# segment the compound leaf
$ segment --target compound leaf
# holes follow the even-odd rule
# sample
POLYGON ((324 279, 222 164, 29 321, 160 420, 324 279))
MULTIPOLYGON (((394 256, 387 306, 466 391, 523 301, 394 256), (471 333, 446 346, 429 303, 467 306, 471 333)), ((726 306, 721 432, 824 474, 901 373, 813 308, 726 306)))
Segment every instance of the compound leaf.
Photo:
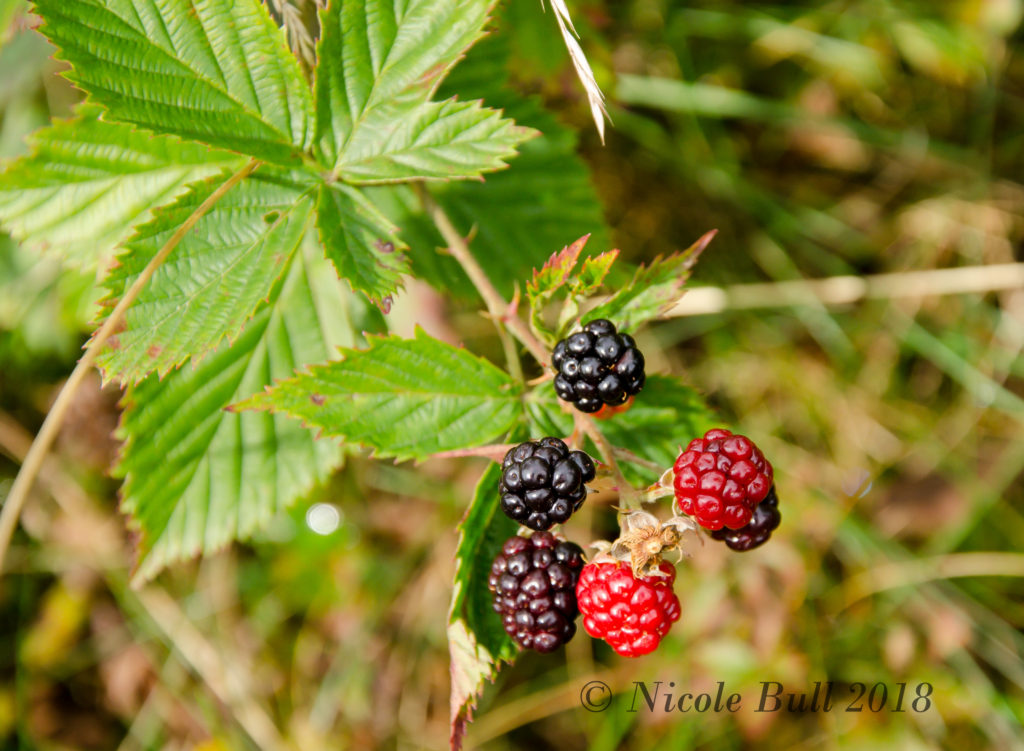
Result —
POLYGON ((169 133, 284 164, 295 164, 311 141, 314 122, 312 97, 297 60, 288 49, 283 35, 259 0, 35 0, 36 11, 45 20, 41 30, 59 49, 58 56, 73 66, 66 76, 107 108, 111 117, 162 133, 169 133))
POLYGON ((414 339, 374 338, 369 349, 344 351, 344 360, 317 367, 279 384, 245 403, 241 408, 263 408, 289 414, 322 431, 323 435, 342 437, 345 441, 372 447, 380 456, 422 459, 438 452, 480 445, 509 430, 521 415, 520 389, 508 375, 490 363, 464 350, 434 339, 418 328, 414 339))

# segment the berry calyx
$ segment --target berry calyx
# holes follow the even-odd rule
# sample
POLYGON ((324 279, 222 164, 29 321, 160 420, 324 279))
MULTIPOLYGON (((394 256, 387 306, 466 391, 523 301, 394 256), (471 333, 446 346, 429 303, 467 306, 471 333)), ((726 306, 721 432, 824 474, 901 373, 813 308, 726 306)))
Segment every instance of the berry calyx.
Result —
POLYGON ((596 319, 585 325, 582 330, 558 342, 552 353, 552 365, 557 372, 554 382, 556 392, 560 398, 573 404, 583 413, 597 413, 604 405, 617 406, 622 405, 641 390, 645 382, 644 357, 637 348, 635 340, 629 334, 619 334, 613 324, 605 319, 596 319))
POLYGON ((770 538, 773 531, 780 525, 781 515, 778 509, 778 499, 773 485, 766 497, 755 508, 750 522, 745 526, 735 530, 725 528, 711 532, 710 536, 715 540, 724 541, 728 547, 735 551, 743 552, 756 548, 763 544, 770 538))
POLYGON ((685 451, 680 454, 674 465, 674 490, 677 503, 681 511, 694 517, 701 526, 711 531, 725 527, 736 530, 750 523, 755 508, 767 495, 773 484, 773 467, 750 439, 725 429, 708 430, 704 437, 692 440, 685 451))
POLYGON ((679 619, 681 610, 679 599, 674 592, 675 568, 666 562, 661 562, 657 569, 662 575, 635 577, 628 564, 617 561, 594 560, 583 567, 576 590, 579 609, 584 617, 584 628, 591 637, 603 639, 620 655, 628 657, 642 656, 655 650, 674 622, 679 619))
POLYGON ((535 441, 527 441, 508 451, 502 463, 502 475, 499 488, 501 494, 500 505, 505 514, 514 520, 534 530, 547 530, 556 523, 563 523, 581 506, 587 495, 586 483, 594 479, 596 470, 592 459, 583 451, 570 451, 564 442, 554 437, 548 437, 535 441))
POLYGON ((501 553, 494 559, 489 578, 489 588, 493 594, 493 608, 501 615, 506 632, 521 647, 546 653, 553 651, 568 642, 576 632, 575 618, 578 614, 575 590, 583 563, 582 549, 574 543, 560 540, 548 532, 535 532, 529 537, 512 537, 504 542, 501 553))

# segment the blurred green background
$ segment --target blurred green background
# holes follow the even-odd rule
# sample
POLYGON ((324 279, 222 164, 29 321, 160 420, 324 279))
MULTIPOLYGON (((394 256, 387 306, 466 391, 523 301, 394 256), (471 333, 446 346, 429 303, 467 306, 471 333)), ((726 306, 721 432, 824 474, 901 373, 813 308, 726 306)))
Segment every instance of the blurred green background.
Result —
MULTIPOLYGON (((640 338, 652 371, 684 373, 730 424, 755 438, 775 464, 784 522, 768 546, 742 556, 708 543, 679 568, 682 619, 656 655, 628 662, 581 635, 556 657, 525 655, 487 688, 466 744, 487 749, 813 748, 1022 748, 1024 730, 1024 290, 984 294, 907 296, 832 307, 812 303, 679 317, 652 327, 640 338), (831 679, 845 708, 853 682, 907 684, 907 701, 921 681, 935 686, 928 712, 754 713, 761 680, 799 691, 831 679), (739 714, 629 713, 635 680, 703 691, 720 681, 746 698, 739 714), (579 689, 595 678, 622 692, 604 714, 581 710, 579 689)), ((1024 5, 1018 0, 779 2, 620 0, 570 2, 582 43, 606 92, 613 126, 601 146, 553 20, 535 0, 513 0, 496 32, 511 41, 516 88, 539 96, 560 119, 578 130, 616 247, 636 263, 687 245, 709 228, 720 232, 695 269, 694 285, 729 285, 1020 262, 1024 215, 1024 5)), ((443 748, 448 744, 448 662, 445 625, 458 523, 483 465, 477 462, 430 462, 417 467, 353 459, 334 481, 255 540, 170 571, 144 591, 127 587, 132 554, 107 469, 116 454, 117 394, 96 380, 81 392, 11 550, 11 571, 0 582, 0 745, 23 749, 443 748)), ((56 267, 0 237, 0 497, 6 494, 23 453, 90 328, 95 279, 56 267)), ((78 101, 19 1, 0 0, 0 156, 23 154, 26 135, 78 101)), ((416 285, 404 310, 426 309, 467 337, 480 335, 477 314, 416 285)), ((567 526, 578 541, 604 536, 604 510, 588 508, 567 526)))

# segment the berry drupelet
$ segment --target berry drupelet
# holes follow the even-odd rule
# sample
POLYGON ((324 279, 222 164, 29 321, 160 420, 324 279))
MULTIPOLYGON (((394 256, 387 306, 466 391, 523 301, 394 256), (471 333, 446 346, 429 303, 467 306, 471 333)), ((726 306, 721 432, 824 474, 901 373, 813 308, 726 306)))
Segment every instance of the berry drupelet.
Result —
POLYGON ((534 530, 546 530, 555 524, 565 522, 583 503, 587 494, 585 483, 594 479, 596 472, 594 463, 584 451, 570 451, 564 442, 555 437, 547 437, 537 441, 525 442, 508 451, 503 461, 500 485, 500 505, 505 514, 514 520, 534 530))
POLYGON ((750 439, 723 429, 708 430, 704 437, 692 440, 685 451, 680 454, 674 465, 674 488, 676 500, 681 511, 694 517, 701 526, 709 530, 716 530, 726 527, 735 530, 746 526, 751 520, 755 508, 767 495, 773 484, 773 468, 750 439))
POLYGON ((780 525, 781 515, 778 508, 778 501, 774 485, 766 497, 755 508, 750 522, 745 526, 735 530, 724 528, 709 533, 713 539, 725 542, 727 546, 733 550, 742 552, 758 547, 766 542, 770 538, 773 531, 780 525))
POLYGON ((501 553, 493 561, 488 585, 493 595, 493 607, 502 617, 505 630, 514 641, 522 647, 540 652, 551 652, 568 642, 576 632, 575 619, 578 613, 575 589, 583 564, 582 549, 574 543, 559 540, 550 532, 535 532, 529 537, 510 537, 503 545, 501 553))
POLYGON ((605 405, 620 406, 641 390, 645 382, 644 359, 631 335, 617 333, 616 327, 609 320, 597 319, 586 324, 582 330, 558 342, 552 353, 552 366, 558 371, 554 383, 558 397, 573 404, 582 412, 595 413, 605 405))

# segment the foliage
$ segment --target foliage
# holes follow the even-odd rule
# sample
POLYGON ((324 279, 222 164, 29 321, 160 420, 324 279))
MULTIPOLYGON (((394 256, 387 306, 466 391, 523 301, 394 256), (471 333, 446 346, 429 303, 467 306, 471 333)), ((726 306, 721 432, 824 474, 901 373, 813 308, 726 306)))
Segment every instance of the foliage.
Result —
MULTIPOLYGON (((567 228, 543 231, 550 207, 589 230, 601 230, 596 204, 570 135, 532 102, 506 93, 508 47, 499 41, 486 44, 445 84, 444 78, 482 35, 494 6, 492 0, 416 0, 397 6, 372 0, 332 0, 321 9, 312 87, 268 10, 257 0, 210 0, 201 4, 36 0, 42 32, 71 66, 65 76, 89 96, 71 121, 57 122, 35 136, 32 152, 7 166, 0 191, 0 218, 20 241, 50 250, 67 262, 104 271, 102 310, 116 317, 116 334, 94 344, 103 376, 127 387, 119 436, 124 445, 115 473, 123 479, 121 507, 138 536, 137 582, 151 578, 171 563, 251 537, 338 467, 344 449, 371 448, 378 457, 424 460, 440 452, 471 449, 534 423, 521 381, 481 358, 417 330, 413 338, 368 338, 368 347, 334 352, 336 345, 359 340, 346 313, 344 283, 387 312, 411 269, 442 289, 465 286, 461 269, 432 260, 437 242, 408 186, 409 182, 469 180, 503 169, 525 141, 541 136, 510 179, 438 188, 431 199, 482 235, 471 250, 495 278, 522 277, 567 228), (520 124, 468 94, 497 102, 542 131, 520 124), (326 260, 337 274, 323 283, 326 260)), ((463 526, 450 634, 457 682, 452 722, 463 722, 484 678, 513 656, 505 639, 488 636, 477 593, 498 540, 491 472, 485 476, 463 526)), ((679 294, 690 257, 677 255, 655 264, 598 306, 632 328, 655 317, 679 294)), ((599 292, 618 252, 588 257, 570 283, 569 273, 580 258, 584 240, 563 252, 564 268, 543 267, 529 288, 532 320, 556 292, 566 297, 569 314, 599 292)), ((680 421, 701 404, 675 401, 680 421)))
MULTIPOLYGON (((683 291, 693 258, 675 252, 711 226, 722 232, 695 272, 700 281, 722 284, 1012 261, 1020 244, 1018 2, 790 4, 597 2, 570 8, 612 116, 607 148, 601 149, 549 6, 454 0, 363 1, 259 0, 39 0, 36 6, 67 76, 87 99, 55 80, 48 47, 16 2, 0 0, 0 151, 7 159, 0 188, 0 284, 0 450, 10 455, 12 423, 34 430, 74 360, 98 296, 105 316, 202 202, 255 157, 258 169, 206 210, 146 285, 100 359, 106 377, 124 389, 121 409, 86 383, 29 507, 0 594, 0 736, 22 746, 202 745, 208 747, 441 745, 449 669, 455 740, 480 701, 469 745, 615 748, 780 745, 836 733, 859 745, 1004 748, 1020 740, 1020 535, 1019 348, 1016 292, 831 307, 810 304, 656 322, 683 291), (422 186, 466 239, 471 256, 546 344, 594 316, 611 316, 639 338, 654 373, 628 412, 594 423, 609 442, 640 457, 619 461, 628 482, 651 483, 690 436, 730 420, 764 439, 780 470, 784 523, 770 550, 730 557, 708 542, 679 571, 684 620, 656 658, 690 688, 722 682, 751 698, 769 677, 799 690, 827 677, 845 692, 853 681, 935 682, 934 716, 715 715, 653 723, 627 711, 632 677, 656 678, 655 662, 606 670, 608 654, 575 641, 562 657, 517 656, 487 606, 486 566, 513 526, 496 509, 496 468, 431 455, 577 428, 529 361, 521 379, 492 327, 478 316, 474 285, 420 205, 422 186), (116 471, 127 525, 80 511, 74 489, 107 500, 108 424, 119 413, 122 445, 116 471), (607 679, 618 697, 609 712, 592 716, 575 705, 582 684, 607 679), (297 63, 286 43, 304 35, 318 40, 319 64, 297 63), (337 529, 321 536, 315 515, 330 507, 337 529), (166 589, 181 611, 150 597, 166 589)), ((589 503, 567 530, 580 541, 607 535, 608 510, 589 503)), ((14 466, 2 459, 0 495, 14 466)))
POLYGON ((150 576, 166 563, 250 534, 277 509, 290 504, 337 463, 338 451, 276 417, 224 416, 221 409, 302 366, 329 356, 338 319, 313 299, 305 262, 295 260, 314 223, 323 252, 350 287, 386 307, 405 270, 395 226, 354 186, 426 178, 471 178, 503 167, 517 145, 533 133, 477 102, 431 101, 442 75, 482 33, 492 4, 483 0, 413 3, 380 17, 377 2, 331 2, 321 14, 322 36, 312 91, 279 30, 258 0, 150 4, 127 0, 111 3, 39 1, 44 33, 72 66, 67 76, 91 98, 75 119, 39 134, 32 154, 8 166, 0 196, 0 215, 21 239, 55 247, 67 259, 96 265, 122 241, 124 249, 104 283, 109 307, 124 297, 189 217, 200 211, 197 222, 135 300, 99 359, 107 378, 134 385, 152 374, 161 379, 133 389, 121 434, 126 443, 124 509, 142 533, 142 576, 150 576), (238 154, 267 162, 215 205, 205 206, 227 175, 244 163, 238 154))

